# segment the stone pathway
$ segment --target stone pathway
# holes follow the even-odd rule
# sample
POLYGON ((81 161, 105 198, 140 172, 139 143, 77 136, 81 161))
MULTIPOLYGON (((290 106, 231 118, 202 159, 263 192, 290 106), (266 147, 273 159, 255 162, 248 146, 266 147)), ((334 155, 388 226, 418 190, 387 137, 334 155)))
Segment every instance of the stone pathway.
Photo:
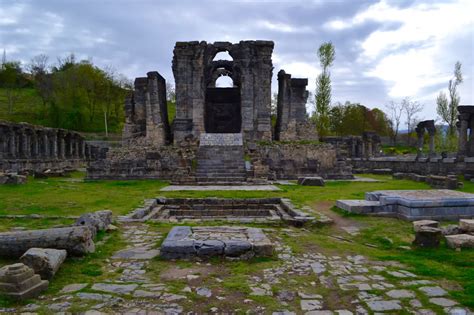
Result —
POLYGON ((19 309, 0 309, 1 312, 34 312, 46 308, 51 312, 76 312, 77 308, 84 310, 86 315, 123 313, 132 314, 180 314, 187 310, 193 310, 194 298, 201 297, 200 303, 210 303, 209 313, 243 313, 242 305, 251 310, 250 314, 272 314, 276 315, 303 314, 315 315, 338 314, 344 315, 357 314, 399 313, 404 312, 423 315, 440 313, 462 315, 474 314, 450 298, 445 290, 430 280, 424 279, 406 270, 397 262, 370 261, 361 255, 347 256, 323 255, 316 251, 296 254, 285 244, 281 235, 285 233, 292 238, 307 233, 303 230, 281 229, 264 229, 272 237, 278 257, 272 268, 264 269, 257 274, 250 272, 244 285, 248 286, 249 294, 237 297, 222 289, 225 275, 207 277, 205 270, 212 275, 218 265, 204 262, 189 263, 197 272, 175 269, 168 271, 169 279, 161 278, 162 283, 153 282, 148 269, 150 262, 159 252, 156 244, 163 237, 146 224, 127 222, 121 228, 127 247, 114 254, 103 269, 111 274, 110 280, 94 283, 75 283, 67 285, 54 297, 45 297, 19 309), (260 303, 260 299, 274 299, 273 306, 278 306, 278 311, 270 311, 260 303), (178 292, 170 279, 182 280, 187 285, 178 292), (211 305, 231 298, 224 309, 211 305))

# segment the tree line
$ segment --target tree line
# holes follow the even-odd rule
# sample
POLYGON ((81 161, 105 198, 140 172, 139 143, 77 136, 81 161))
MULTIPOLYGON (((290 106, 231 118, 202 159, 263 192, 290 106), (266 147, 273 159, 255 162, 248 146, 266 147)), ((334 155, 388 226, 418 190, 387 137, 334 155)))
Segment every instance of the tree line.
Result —
POLYGON ((110 68, 100 68, 90 60, 83 60, 77 61, 74 53, 59 59, 53 64, 49 63, 49 58, 45 55, 34 56, 28 64, 23 65, 18 61, 8 61, 4 52, 0 69, 0 107, 2 118, 14 120, 17 116, 24 121, 26 117, 29 122, 53 127, 92 132, 103 131, 120 131, 124 119, 123 104, 124 97, 131 87, 130 81, 110 68))
MULTIPOLYGON (((418 115, 424 108, 423 104, 409 97, 405 97, 400 102, 392 101, 385 105, 384 111, 377 108, 370 109, 358 103, 354 104, 348 101, 344 104, 338 103, 331 105, 331 75, 329 70, 335 59, 335 46, 330 42, 325 42, 319 47, 317 54, 322 70, 317 78, 314 105, 315 110, 312 118, 316 124, 320 136, 331 135, 358 135, 365 131, 374 131, 383 136, 390 136, 392 144, 397 145, 402 121, 406 124, 406 133, 407 145, 411 144, 411 138, 420 119, 418 115)), ((442 124, 447 124, 448 132, 444 132, 442 125, 438 126, 437 144, 441 150, 456 150, 456 124, 460 99, 457 88, 463 81, 460 61, 455 64, 453 75, 448 84, 448 97, 444 91, 440 92, 436 100, 438 114, 442 124)))

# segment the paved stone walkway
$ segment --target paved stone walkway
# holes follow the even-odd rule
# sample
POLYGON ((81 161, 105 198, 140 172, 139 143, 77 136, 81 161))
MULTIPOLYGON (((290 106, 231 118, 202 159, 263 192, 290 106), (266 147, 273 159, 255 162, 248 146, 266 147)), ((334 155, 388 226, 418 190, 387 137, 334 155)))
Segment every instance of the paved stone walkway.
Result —
MULTIPOLYGON (((178 293, 172 287, 172 281, 152 282, 148 268, 150 262, 159 252, 156 244, 163 236, 144 223, 126 223, 121 228, 127 247, 113 255, 104 270, 112 275, 110 281, 94 283, 75 283, 65 286, 57 296, 40 299, 34 304, 30 304, 20 309, 0 309, 0 312, 34 312, 44 305, 52 312, 73 312, 76 308, 87 309, 86 315, 123 313, 132 314, 180 314, 192 308, 193 296, 204 297, 210 303, 231 298, 230 308, 222 309, 213 306, 209 313, 242 313, 242 304, 253 311, 249 314, 273 314, 277 315, 302 314, 318 315, 335 314, 378 314, 384 313, 397 314, 403 312, 422 315, 443 313, 460 315, 472 313, 448 296, 446 291, 434 282, 420 277, 406 270, 397 262, 370 261, 360 255, 348 256, 322 255, 318 251, 296 254, 284 243, 282 235, 286 233, 291 237, 298 237, 307 232, 303 230, 285 229, 264 229, 272 237, 279 260, 273 268, 264 269, 258 276, 250 272, 246 281, 250 294, 237 298, 228 296, 219 287, 224 280, 217 277, 212 277, 212 282, 196 285, 196 281, 203 275, 193 274, 184 274, 178 276, 188 282, 187 286, 178 293), (280 311, 270 312, 257 301, 262 298, 273 298, 280 311)), ((201 267, 213 268, 212 264, 195 262, 189 264, 201 267)))

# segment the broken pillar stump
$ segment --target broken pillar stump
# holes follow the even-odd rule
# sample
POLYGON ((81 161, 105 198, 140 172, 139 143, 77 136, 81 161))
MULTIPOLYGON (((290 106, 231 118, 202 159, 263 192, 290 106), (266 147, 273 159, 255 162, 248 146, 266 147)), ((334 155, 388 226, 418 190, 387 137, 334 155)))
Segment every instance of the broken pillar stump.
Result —
POLYGON ((21 262, 34 270, 34 272, 40 275, 42 279, 47 280, 51 280, 59 268, 66 258, 67 254, 66 250, 62 250, 47 248, 46 249, 40 248, 31 248, 20 257, 20 262, 21 262))
POLYGON ((422 226, 418 228, 418 229, 415 233, 415 239, 412 244, 418 247, 429 248, 434 248, 439 247, 442 235, 442 229, 426 226, 422 226))

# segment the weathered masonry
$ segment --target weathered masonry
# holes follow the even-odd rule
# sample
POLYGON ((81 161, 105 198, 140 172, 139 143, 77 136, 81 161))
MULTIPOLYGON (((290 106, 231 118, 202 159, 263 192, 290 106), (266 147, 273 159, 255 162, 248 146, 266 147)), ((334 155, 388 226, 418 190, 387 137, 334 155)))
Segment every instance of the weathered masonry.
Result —
POLYGON ((291 74, 287 74, 283 69, 278 72, 278 85, 277 118, 274 136, 275 140, 279 140, 283 141, 288 140, 318 140, 318 136, 316 132, 315 126, 311 124, 308 120, 306 109, 306 105, 309 92, 305 89, 308 83, 308 79, 296 78, 291 78, 291 74))
POLYGON ((37 171, 41 171, 47 168, 76 168, 82 165, 84 161, 98 156, 100 149, 87 144, 85 140, 79 133, 67 130, 37 126, 25 123, 16 123, 0 121, 0 170, 7 171, 23 171, 28 170, 37 171))
POLYGON ((459 112, 457 125, 459 133, 458 158, 462 160, 463 158, 468 157, 474 157, 474 106, 470 105, 471 106, 458 106, 458 112, 459 112))
POLYGON ((306 107, 308 92, 306 88, 308 80, 304 78, 297 79, 281 70, 278 77, 279 81, 277 123, 273 129, 271 119, 271 85, 273 69, 272 59, 273 41, 258 41, 222 42, 208 43, 204 41, 176 42, 172 66, 176 87, 176 114, 173 122, 169 124, 166 102, 166 82, 157 72, 149 72, 146 77, 136 79, 133 92, 125 100, 126 119, 123 133, 124 147, 109 151, 106 158, 90 164, 87 175, 89 179, 117 179, 156 178, 171 179, 177 183, 213 183, 227 184, 257 183, 276 178, 294 178, 301 175, 320 175, 329 178, 352 177, 350 169, 343 160, 337 159, 336 150, 332 145, 313 142, 309 145, 299 144, 298 140, 318 140, 315 125, 309 122, 306 107), (216 84, 224 76, 232 83, 225 87, 216 84), (287 142, 282 146, 271 140, 279 140, 287 142), (222 59, 221 55, 226 53, 228 58, 222 59))
POLYGON ((179 142, 190 136, 197 138, 203 133, 243 133, 244 140, 271 140, 271 118, 270 107, 271 103, 272 53, 274 45, 273 41, 244 41, 234 44, 227 42, 219 42, 211 43, 193 41, 189 42, 177 42, 174 49, 173 70, 176 86, 176 97, 177 109, 174 124, 174 142, 179 142), (215 83, 219 76, 229 76, 233 82, 233 87, 227 88, 216 87, 215 83), (227 52, 234 60, 213 60, 219 52, 227 52))

